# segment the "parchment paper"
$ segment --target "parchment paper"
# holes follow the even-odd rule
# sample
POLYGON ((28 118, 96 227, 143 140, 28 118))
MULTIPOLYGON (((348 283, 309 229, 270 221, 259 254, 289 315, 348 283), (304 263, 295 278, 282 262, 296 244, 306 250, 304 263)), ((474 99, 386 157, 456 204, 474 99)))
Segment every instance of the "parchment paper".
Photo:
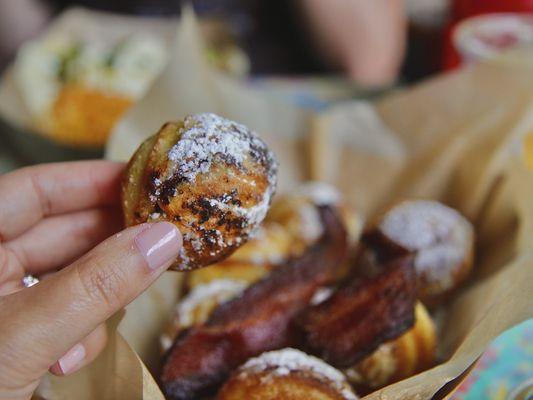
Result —
MULTIPOLYGON (((352 204, 370 219, 387 204, 404 197, 434 198, 458 208, 475 224, 478 236, 476 265, 473 277, 444 311, 439 347, 446 361, 432 369, 371 394, 364 399, 429 399, 437 393, 440 399, 452 388, 448 384, 471 366, 492 340, 509 327, 533 316, 533 167, 533 120, 533 74, 531 68, 499 63, 477 65, 423 83, 413 88, 394 93, 376 103, 354 102, 339 105, 319 114, 310 114, 211 70, 201 57, 201 46, 194 17, 187 9, 178 27, 169 65, 144 99, 137 104, 117 127, 107 149, 107 157, 126 161, 142 139, 154 133, 166 120, 178 119, 191 112, 211 111, 242 122, 257 130, 273 148, 281 162, 281 191, 295 182, 310 177, 330 181, 340 188, 352 204)), ((116 334, 110 331, 112 340, 94 365, 67 379, 49 379, 44 383, 42 392, 48 399, 164 399, 149 371, 157 375, 159 355, 157 340, 179 293, 179 273, 166 273, 154 286, 129 306, 116 334)), ((90 21, 97 27, 99 20, 90 21)))

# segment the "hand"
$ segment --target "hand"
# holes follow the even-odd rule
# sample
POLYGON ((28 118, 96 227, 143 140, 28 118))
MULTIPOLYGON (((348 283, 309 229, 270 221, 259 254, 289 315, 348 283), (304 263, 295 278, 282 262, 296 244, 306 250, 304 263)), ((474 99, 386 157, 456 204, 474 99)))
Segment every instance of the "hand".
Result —
POLYGON ((50 164, 22 169, 0 177, 0 399, 29 399, 47 369, 55 375, 66 375, 78 370, 95 359, 106 343, 105 321, 146 289, 173 262, 181 247, 181 236, 173 224, 166 222, 131 227, 98 244, 102 240, 121 229, 121 214, 118 209, 120 180, 124 165, 103 161, 50 164), (46 276, 36 285, 26 289, 22 284, 22 278, 27 274, 46 276))

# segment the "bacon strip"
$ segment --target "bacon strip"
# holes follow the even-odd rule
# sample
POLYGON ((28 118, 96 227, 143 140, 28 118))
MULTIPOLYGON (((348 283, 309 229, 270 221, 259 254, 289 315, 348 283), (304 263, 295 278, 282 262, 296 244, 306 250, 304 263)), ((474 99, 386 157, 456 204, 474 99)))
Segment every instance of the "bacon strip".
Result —
POLYGON ((164 392, 171 399, 192 399, 211 394, 230 374, 236 368, 248 359, 264 352, 294 345, 300 342, 292 322, 295 316, 307 307, 317 288, 337 280, 340 267, 347 253, 347 243, 346 232, 341 221, 331 207, 321 207, 320 211, 324 229, 324 233, 319 241, 301 256, 274 270, 270 275, 248 288, 239 298, 219 306, 214 312, 206 324, 193 328, 179 337, 167 354, 162 373, 161 381, 164 392))
POLYGON ((309 308, 298 318, 298 324, 304 334, 306 350, 338 368, 350 367, 370 354, 383 342, 396 338, 414 325, 414 309, 416 298, 416 279, 411 255, 391 261, 382 267, 376 276, 369 278, 355 278, 340 289, 324 302, 309 308))

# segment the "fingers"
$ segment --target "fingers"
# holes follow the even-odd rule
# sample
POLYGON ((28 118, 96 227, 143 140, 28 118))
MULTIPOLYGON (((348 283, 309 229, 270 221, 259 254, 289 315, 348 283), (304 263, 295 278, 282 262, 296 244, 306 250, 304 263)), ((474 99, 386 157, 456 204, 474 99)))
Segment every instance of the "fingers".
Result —
POLYGON ((104 348, 107 342, 107 332, 105 324, 101 324, 85 338, 80 342, 76 344, 63 355, 50 369, 51 373, 58 376, 69 375, 75 372, 94 361, 96 358, 104 348))
POLYGON ((120 212, 113 208, 102 208, 82 211, 50 217, 40 222, 35 226, 15 239, 3 244, 4 250, 13 254, 8 261, 18 263, 20 268, 28 273, 37 275, 62 266, 66 265, 92 248, 106 238, 120 230, 122 223, 122 218, 120 212))
POLYGON ((48 164, 24 168, 7 174, 0 177, 0 242, 12 239, 28 229, 45 216, 99 207, 117 203, 119 196, 121 175, 124 168, 123 164, 106 161, 85 161, 81 162, 48 164))
POLYGON ((21 263, 18 259, 16 254, 9 249, 0 245, 0 296, 6 295, 22 287, 22 280, 24 276, 24 271, 21 263))
MULTIPOLYGON (((39 376, 76 344, 107 319, 130 302, 150 285, 176 258, 181 248, 181 236, 173 224, 166 222, 147 224, 129 228, 103 242, 80 259, 49 278, 32 287, 0 299, 3 303, 0 309, 0 321, 13 321, 3 325, 0 331, 0 343, 8 343, 8 347, 19 354, 11 357, 17 359, 26 376, 39 376)), ((0 364, 3 355, 0 350, 0 364)))

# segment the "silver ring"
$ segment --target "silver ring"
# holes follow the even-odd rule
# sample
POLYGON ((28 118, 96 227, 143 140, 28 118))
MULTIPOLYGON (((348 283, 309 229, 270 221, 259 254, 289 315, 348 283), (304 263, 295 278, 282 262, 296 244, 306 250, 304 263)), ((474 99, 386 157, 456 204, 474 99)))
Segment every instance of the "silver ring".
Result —
POLYGON ((39 279, 29 274, 25 276, 24 277, 22 280, 23 285, 27 288, 28 288, 37 284, 38 282, 39 284, 39 279))

